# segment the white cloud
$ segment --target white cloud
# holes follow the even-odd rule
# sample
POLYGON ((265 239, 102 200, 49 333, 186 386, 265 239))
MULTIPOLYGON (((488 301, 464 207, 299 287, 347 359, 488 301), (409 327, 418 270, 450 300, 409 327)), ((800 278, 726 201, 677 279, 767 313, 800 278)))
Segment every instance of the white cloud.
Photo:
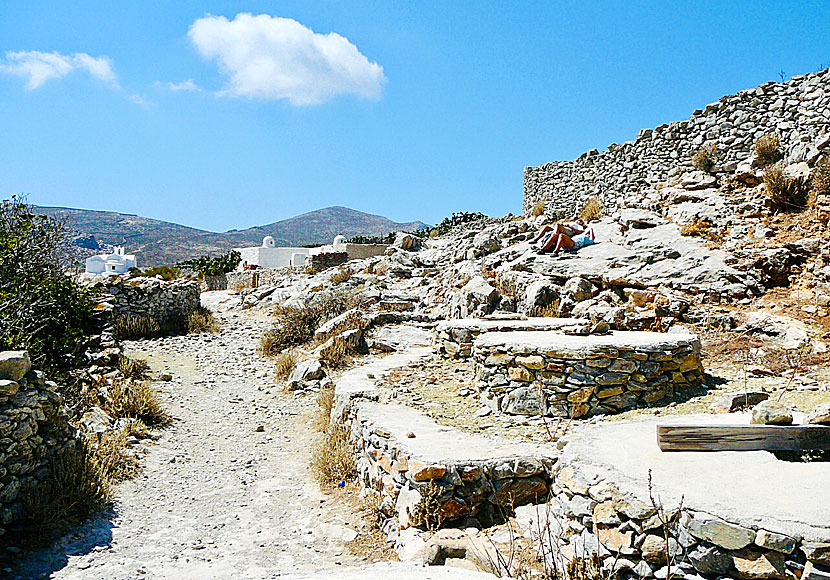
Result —
POLYGON ((85 53, 76 53, 72 55, 64 55, 57 52, 50 53, 37 51, 8 51, 5 55, 5 62, 0 61, 0 71, 22 77, 27 78, 27 90, 37 89, 50 80, 63 78, 72 72, 78 70, 85 70, 93 77, 104 82, 114 88, 119 88, 116 76, 112 67, 112 61, 107 57, 93 57, 85 53))
POLYGON ((318 34, 293 19, 240 13, 231 21, 221 16, 206 16, 195 21, 189 29, 189 37, 203 57, 217 60, 221 72, 229 77, 227 88, 221 93, 233 96, 263 99, 287 99, 292 105, 309 105, 321 103, 340 94, 351 94, 370 99, 379 98, 386 78, 380 65, 370 61, 346 38, 336 33, 318 34))
POLYGON ((169 82, 168 85, 169 90, 176 92, 183 91, 201 91, 202 89, 191 79, 186 79, 188 80, 177 83, 169 82))

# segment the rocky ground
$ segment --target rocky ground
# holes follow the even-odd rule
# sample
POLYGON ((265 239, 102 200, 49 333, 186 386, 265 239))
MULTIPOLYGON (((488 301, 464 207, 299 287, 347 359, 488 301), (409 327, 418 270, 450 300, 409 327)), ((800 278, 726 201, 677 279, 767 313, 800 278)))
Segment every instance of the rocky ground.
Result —
POLYGON ((256 355, 258 340, 267 325, 264 318, 238 311, 220 316, 223 326, 221 334, 190 335, 132 342, 126 346, 131 356, 147 359, 156 375, 170 374, 173 380, 155 383, 176 420, 148 450, 140 476, 119 486, 114 508, 63 538, 50 548, 29 556, 10 577, 16 578, 95 579, 172 578, 272 578, 288 572, 337 570, 366 560, 353 554, 349 546, 363 522, 339 498, 322 493, 308 471, 309 453, 317 435, 311 426, 315 396, 286 394, 274 383, 272 363, 256 355))

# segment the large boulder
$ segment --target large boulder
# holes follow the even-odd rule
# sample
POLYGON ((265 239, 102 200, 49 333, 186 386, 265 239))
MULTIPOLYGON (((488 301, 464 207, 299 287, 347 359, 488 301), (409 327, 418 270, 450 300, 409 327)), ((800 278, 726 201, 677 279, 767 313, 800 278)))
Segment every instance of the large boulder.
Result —
POLYGON ((498 301, 499 295, 498 291, 481 276, 475 276, 462 288, 453 295, 450 302, 450 310, 451 318, 464 318, 487 315, 493 312, 498 301))
POLYGON ((524 309, 528 314, 532 314, 539 309, 546 307, 559 299, 560 293, 559 287, 546 279, 540 279, 530 283, 525 291, 523 301, 524 309))
POLYGON ((31 370, 31 362, 27 351, 5 351, 0 353, 0 379, 18 382, 31 370))
POLYGON ((293 385, 302 382, 322 379, 326 375, 319 360, 317 359, 309 359, 299 363, 291 373, 288 380, 289 385, 293 385))
POLYGON ((420 246, 420 241, 418 237, 410 233, 402 232, 398 232, 392 245, 403 250, 412 251, 417 250, 420 246))
POLYGON ((473 237, 473 247, 477 256, 487 255, 502 249, 502 245, 499 239, 493 231, 482 231, 473 237))

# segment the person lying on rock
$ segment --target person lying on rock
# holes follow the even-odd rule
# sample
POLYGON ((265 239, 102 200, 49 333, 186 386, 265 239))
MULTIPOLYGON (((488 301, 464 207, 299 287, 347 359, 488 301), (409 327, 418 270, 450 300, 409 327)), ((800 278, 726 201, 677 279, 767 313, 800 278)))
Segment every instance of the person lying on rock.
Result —
POLYGON ((535 238, 530 242, 533 244, 544 238, 539 251, 544 252, 548 250, 555 245, 560 234, 564 234, 571 238, 576 235, 583 233, 586 227, 584 221, 580 218, 574 218, 574 220, 567 222, 558 222, 551 226, 546 224, 535 238))
MULTIPOLYGON (((562 249, 574 252, 581 248, 595 243, 595 236, 593 228, 588 228, 583 232, 571 237, 563 233, 558 234, 556 238, 556 243, 555 248, 552 253, 555 255, 562 249)), ((541 254, 547 250, 544 246, 540 251, 541 254)))

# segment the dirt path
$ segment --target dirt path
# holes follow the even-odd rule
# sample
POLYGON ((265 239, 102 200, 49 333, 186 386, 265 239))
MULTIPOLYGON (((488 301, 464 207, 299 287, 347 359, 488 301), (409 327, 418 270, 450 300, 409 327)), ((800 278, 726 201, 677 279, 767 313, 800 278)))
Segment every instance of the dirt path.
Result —
POLYGON ((273 382, 271 365, 256 355, 256 345, 267 322, 238 313, 223 317, 223 329, 220 335, 191 335, 130 343, 131 354, 149 361, 154 371, 171 373, 173 380, 158 385, 176 421, 149 451, 139 477, 118 487, 115 510, 73 532, 52 548, 33 555, 22 566, 18 578, 93 579, 174 578, 203 580, 217 578, 251 579, 272 578, 293 571, 324 571, 359 562, 343 545, 350 534, 338 503, 327 499, 312 480, 307 465, 314 434, 310 424, 310 410, 315 404, 314 395, 298 398, 281 393, 273 382))

